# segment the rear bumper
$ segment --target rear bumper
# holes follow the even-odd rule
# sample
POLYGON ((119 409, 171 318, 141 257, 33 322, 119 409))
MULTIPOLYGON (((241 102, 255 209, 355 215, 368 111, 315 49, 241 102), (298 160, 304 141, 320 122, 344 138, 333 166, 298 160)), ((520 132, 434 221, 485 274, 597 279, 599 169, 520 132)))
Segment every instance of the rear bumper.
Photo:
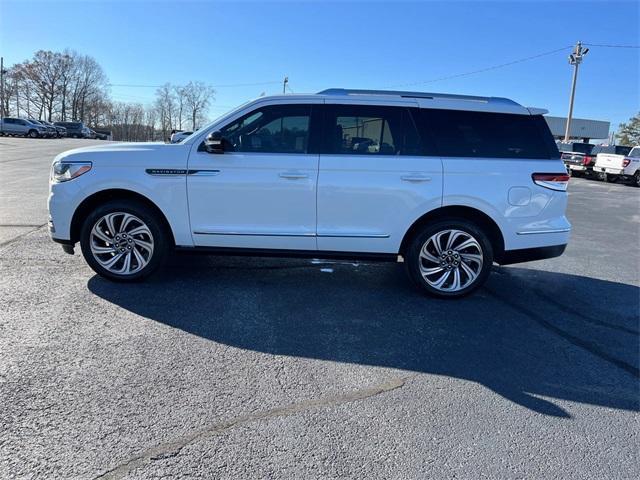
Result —
POLYGON ((593 168, 595 172, 607 173, 617 175, 623 175, 624 173, 624 169, 607 167, 599 167, 597 166, 593 168))
POLYGON ((540 260, 558 257, 563 254, 566 248, 567 244, 558 245, 523 249, 511 250, 506 251, 495 261, 501 265, 505 265, 540 260))

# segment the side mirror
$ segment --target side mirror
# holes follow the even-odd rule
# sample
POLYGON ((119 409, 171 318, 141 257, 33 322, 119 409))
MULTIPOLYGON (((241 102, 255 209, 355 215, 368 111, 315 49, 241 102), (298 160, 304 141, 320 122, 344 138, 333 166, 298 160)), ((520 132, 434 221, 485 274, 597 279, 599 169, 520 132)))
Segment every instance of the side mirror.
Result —
POLYGON ((215 154, 224 154, 224 140, 225 140, 220 131, 215 131, 208 135, 208 136, 204 143, 205 149, 207 152, 215 154))

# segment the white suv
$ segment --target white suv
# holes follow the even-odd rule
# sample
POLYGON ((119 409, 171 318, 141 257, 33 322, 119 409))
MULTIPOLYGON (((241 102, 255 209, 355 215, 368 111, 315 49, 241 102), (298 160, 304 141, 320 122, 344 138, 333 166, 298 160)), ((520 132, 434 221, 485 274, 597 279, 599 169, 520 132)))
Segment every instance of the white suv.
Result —
POLYGON ((410 277, 422 290, 441 297, 457 297, 473 291, 485 281, 493 263, 506 264, 560 256, 565 249, 571 227, 565 216, 568 176, 540 109, 526 108, 508 99, 408 92, 331 89, 316 94, 263 97, 242 106, 176 144, 130 143, 77 149, 58 155, 52 165, 49 202, 51 236, 69 254, 78 240, 87 263, 99 274, 115 281, 136 281, 158 269, 171 249, 198 250, 220 254, 241 254, 404 261, 410 277))

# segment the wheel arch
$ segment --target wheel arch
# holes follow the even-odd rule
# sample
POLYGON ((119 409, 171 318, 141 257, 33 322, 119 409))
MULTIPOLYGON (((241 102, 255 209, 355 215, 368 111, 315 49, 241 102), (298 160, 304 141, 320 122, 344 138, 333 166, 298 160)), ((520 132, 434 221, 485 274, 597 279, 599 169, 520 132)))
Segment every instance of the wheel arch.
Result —
POLYGON ((404 256, 407 248, 412 238, 423 228, 429 223, 446 218, 451 219, 451 218, 467 220, 476 224, 486 233, 490 240, 494 251, 494 260, 499 261, 504 252, 504 238, 501 230, 497 223, 488 215, 480 210, 472 207, 455 205, 457 206, 445 206, 430 211, 420 217, 409 227, 402 240, 400 247, 399 253, 404 256))
POLYGON ((175 236, 170 224, 162 210, 151 200, 147 197, 135 191, 124 189, 106 189, 94 193, 84 199, 76 209, 72 218, 70 231, 71 241, 75 243, 80 240, 80 232, 84 221, 91 211, 92 211, 100 205, 112 200, 131 200, 136 201, 144 205, 153 210, 157 217, 170 235, 171 242, 175 246, 175 236))

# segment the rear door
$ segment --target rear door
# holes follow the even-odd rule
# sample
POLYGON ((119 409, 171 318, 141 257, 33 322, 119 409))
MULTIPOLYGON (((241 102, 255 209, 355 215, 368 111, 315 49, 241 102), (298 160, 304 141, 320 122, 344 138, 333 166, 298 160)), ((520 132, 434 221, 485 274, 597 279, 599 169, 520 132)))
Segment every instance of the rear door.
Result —
POLYGON ((12 118, 4 118, 3 121, 3 132, 7 134, 14 134, 15 132, 16 125, 15 124, 15 120, 12 118))
POLYGON ((324 110, 324 144, 322 148, 318 181, 317 234, 318 249, 326 251, 397 253, 407 227, 422 213, 441 206, 442 184, 442 164, 440 158, 422 156, 421 143, 409 109, 415 104, 408 102, 382 106, 373 106, 356 102, 331 104, 332 99, 326 99, 324 110))
POLYGON ((35 126, 30 125, 26 120, 18 119, 14 125, 16 134, 26 134, 32 129, 37 129, 37 127, 35 126))

